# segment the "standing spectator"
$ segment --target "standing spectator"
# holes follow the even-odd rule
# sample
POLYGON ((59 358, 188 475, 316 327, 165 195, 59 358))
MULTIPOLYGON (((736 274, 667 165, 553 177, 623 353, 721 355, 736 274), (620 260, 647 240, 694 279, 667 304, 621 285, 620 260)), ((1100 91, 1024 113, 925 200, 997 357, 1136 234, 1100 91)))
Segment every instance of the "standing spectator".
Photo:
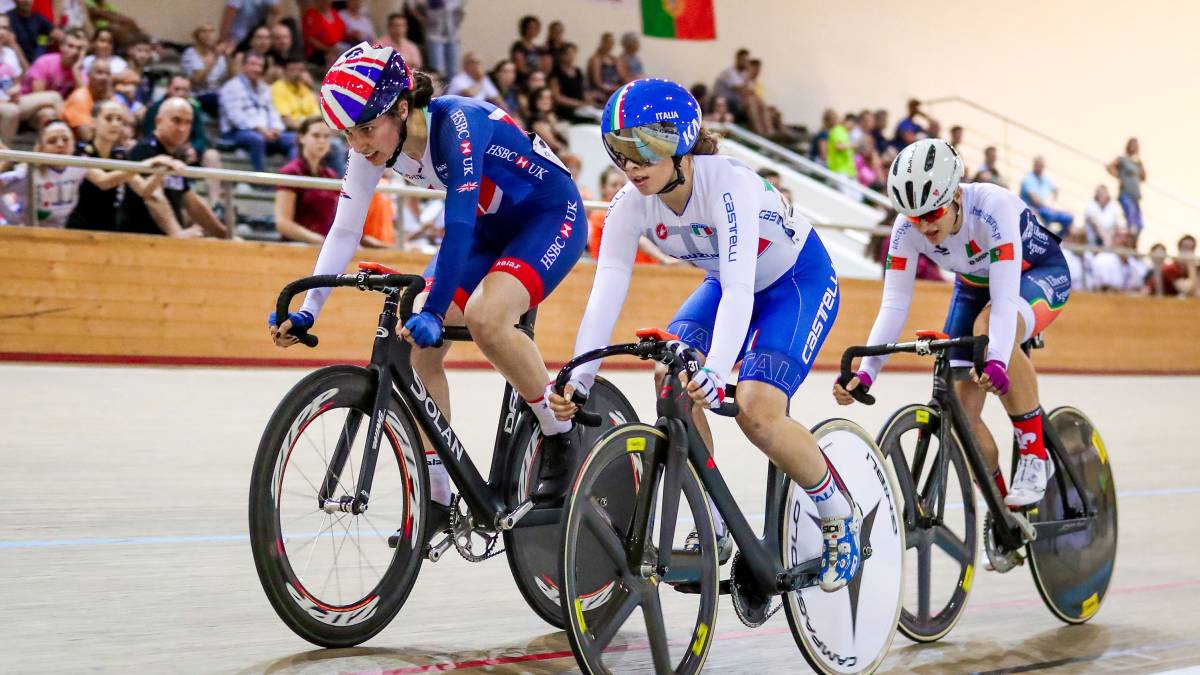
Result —
MULTIPOLYGON (((575 64, 577 49, 574 44, 568 42, 562 47, 558 56, 558 62, 555 68, 546 79, 553 94, 557 116, 574 122, 579 119, 578 109, 590 105, 585 86, 585 77, 582 69, 575 64)), ((532 112, 535 102, 531 99, 529 106, 532 112)))
POLYGON ((517 73, 515 65, 511 60, 502 60, 493 69, 490 76, 498 92, 498 98, 501 107, 513 117, 522 118, 522 113, 519 89, 517 85, 517 73))
POLYGON ((380 40, 380 45, 389 46, 396 49, 409 67, 415 70, 421 70, 423 62, 420 47, 407 37, 409 24, 406 15, 401 12, 395 12, 387 16, 387 36, 380 40))
POLYGON ((264 61, 261 56, 248 52, 245 57, 242 74, 225 82, 220 91, 220 101, 221 115, 220 124, 223 142, 246 150, 249 154, 253 169, 260 172, 265 170, 267 152, 289 155, 295 143, 295 135, 285 129, 282 121, 272 102, 270 90, 263 80, 264 61))
POLYGON ((202 25, 193 31, 194 44, 185 50, 181 58, 181 67, 184 74, 190 78, 193 90, 207 114, 211 116, 219 114, 219 89, 224 82, 228 73, 228 44, 217 44, 217 30, 212 25, 202 25))
POLYGON ((283 77, 275 81, 270 87, 272 100, 285 128, 291 131, 298 131, 305 120, 320 113, 316 92, 303 80, 308 68, 303 60, 295 59, 285 63, 283 77))
MULTIPOLYGON (((886 132, 888 125, 888 112, 883 109, 877 109, 873 115, 873 127, 871 134, 874 138, 876 150, 883 155, 892 143, 892 139, 888 138, 886 132)), ((884 165, 891 165, 888 161, 884 165)))
MULTIPOLYGON (((628 182, 624 172, 614 166, 607 166, 600 176, 601 200, 610 203, 617 193, 628 182)), ((645 236, 640 236, 638 246, 639 250, 635 258, 635 264, 675 264, 681 261, 666 255, 645 236)), ((603 236, 603 228, 607 213, 602 208, 588 212, 589 235, 588 240, 588 251, 593 258, 598 258, 603 236)))
POLYGON ((279 0, 227 0, 223 12, 220 26, 219 41, 222 45, 222 52, 227 55, 240 50, 255 28, 261 25, 272 27, 278 23, 281 16, 279 0))
POLYGON ((43 52, 50 40, 50 36, 54 29, 52 24, 47 18, 32 10, 32 0, 16 0, 15 7, 7 12, 11 29, 27 63, 33 63, 43 52))
MULTIPOLYGON (((149 234, 163 234, 178 238, 202 237, 206 233, 216 236, 225 236, 227 231, 208 205, 199 198, 191 188, 190 179, 183 176, 156 174, 162 183, 154 189, 135 189, 126 193, 122 203, 122 231, 149 234)), ((157 110, 154 132, 129 150, 128 158, 133 161, 144 161, 152 159, 177 172, 187 168, 179 158, 185 156, 193 121, 193 105, 182 98, 167 98, 157 110)))
POLYGON ((463 19, 465 0, 425 0, 425 14, 426 46, 429 66, 438 73, 445 74, 451 72, 455 64, 459 62, 460 43, 461 39, 459 33, 463 19))
POLYGON ((84 72, 88 72, 93 61, 97 59, 108 59, 110 74, 114 75, 124 70, 127 66, 126 61, 114 53, 114 40, 112 32, 107 29, 97 30, 93 37, 90 51, 83 61, 84 72))
POLYGON ((546 50, 536 42, 541 30, 541 22, 537 17, 530 15, 521 17, 518 24, 519 39, 512 44, 509 51, 510 58, 515 66, 520 80, 525 80, 532 71, 541 69, 541 62, 546 50))
MULTIPOLYGON (((43 55, 33 62, 23 79, 21 91, 23 100, 27 95, 48 92, 55 94, 54 98, 43 96, 34 97, 40 103, 40 107, 50 106, 61 111, 62 101, 83 82, 82 57, 87 44, 86 39, 81 31, 74 30, 66 34, 60 51, 43 55)), ((27 107, 22 103, 23 110, 27 107)))
POLYGON ((974 182, 985 182, 994 184, 1007 188, 1007 184, 1003 179, 998 169, 997 151, 994 146, 988 146, 984 152, 984 160, 979 167, 974 177, 974 182))
POLYGON ((108 0, 86 0, 85 4, 90 22, 96 31, 105 30, 110 31, 118 48, 127 47, 146 33, 133 18, 118 11, 114 4, 108 0))
POLYGON ((625 32, 621 38, 622 53, 618 57, 624 72, 625 82, 644 78, 646 74, 643 62, 638 54, 640 50, 640 38, 636 32, 625 32))
MULTIPOLYGON (((36 165, 32 169, 23 163, 12 170, 0 175, 0 185, 5 193, 13 193, 22 201, 28 191, 28 180, 34 183, 35 204, 21 203, 22 214, 28 209, 35 211, 35 220, 38 227, 63 228, 77 202, 79 187, 86 177, 87 170, 79 167, 68 167, 45 164, 36 165)), ((59 119, 45 125, 39 135, 33 151, 47 154, 70 155, 74 148, 74 138, 69 126, 59 119)))
POLYGON ((80 142, 92 141, 94 131, 93 124, 93 110, 96 105, 111 98, 113 94, 112 77, 107 59, 97 59, 92 62, 88 74, 86 85, 76 88, 65 101, 62 116, 80 142))
POLYGON ((1095 189, 1093 201, 1086 206, 1084 212, 1084 222, 1086 229, 1087 243, 1111 248, 1115 234, 1122 230, 1119 222, 1120 212, 1116 204, 1111 199, 1107 187, 1102 184, 1095 189))
POLYGON ((1143 218, 1140 206, 1140 184, 1146 180, 1146 172, 1139 153, 1139 143, 1137 138, 1131 138, 1127 141, 1125 153, 1107 166, 1108 172, 1119 180, 1119 189, 1118 200, 1124 212, 1127 224, 1132 233, 1135 243, 1143 227, 1143 218))
POLYGON ((304 59, 303 49, 297 43, 290 27, 283 23, 279 23, 269 29, 270 41, 270 49, 268 53, 271 61, 277 64, 282 64, 291 59, 304 59))
MULTIPOLYGON (((335 190, 281 187, 275 190, 274 218, 277 230, 285 240, 315 244, 322 244, 332 224, 340 194, 335 190)), ((300 134, 298 139, 299 149, 298 156, 280 169, 279 174, 325 178, 337 178, 336 172, 324 162, 330 150, 333 133, 320 116, 312 116, 303 120, 299 126, 300 134)))
POLYGON ((615 38, 611 32, 605 32, 601 36, 597 49, 590 57, 587 64, 589 86, 606 100, 628 80, 624 74, 618 60, 612 53, 615 43, 615 38))
MULTIPOLYGON (((223 168, 219 152, 210 146, 206 129, 207 117, 199 100, 192 96, 190 80, 182 75, 174 75, 169 82, 166 95, 148 107, 144 119, 143 130, 145 135, 151 135, 154 131, 155 121, 158 117, 158 110, 167 99, 178 98, 186 101, 192 105, 193 110, 192 125, 189 135, 189 147, 184 148, 181 160, 190 165, 200 165, 206 168, 223 168)), ((221 185, 219 180, 210 178, 206 181, 209 200, 215 204, 220 197, 221 185)))
POLYGON ((926 129, 921 125, 921 121, 927 124, 931 122, 930 118, 920 109, 921 103, 918 99, 909 99, 907 102, 907 115, 898 122, 895 135, 899 144, 902 128, 914 133, 913 140, 899 145, 905 147, 916 140, 926 129))
POLYGON ((345 27, 345 34, 344 41, 352 45, 363 41, 374 42, 377 36, 377 32, 370 17, 364 10, 365 0, 347 0, 346 7, 338 12, 345 27))
POLYGON ((810 139, 810 158, 822 164, 828 164, 828 148, 829 132, 837 123, 837 113, 831 108, 827 108, 822 115, 821 129, 810 139))
POLYGON ((1069 228, 1073 221, 1071 214, 1053 207, 1053 203, 1057 196, 1057 187, 1045 174, 1045 161, 1043 157, 1039 156, 1034 158, 1032 171, 1021 181, 1020 197, 1037 212, 1042 221, 1048 224, 1052 223, 1058 225, 1056 234, 1064 232, 1069 228))
POLYGON ((480 57, 474 52, 465 52, 462 63, 462 70, 451 79, 448 86, 447 93, 451 95, 457 95, 487 101, 497 105, 501 104, 499 93, 495 86, 485 72, 480 57))
MULTIPOLYGON (((153 179, 129 172, 92 169, 87 171, 86 180, 80 185, 78 200, 66 223, 67 228, 88 230, 117 231, 120 206, 127 183, 135 182, 142 187, 153 179)), ((92 158, 126 160, 126 150, 119 145, 124 132, 124 124, 129 115, 128 110, 117 101, 107 100, 97 105, 95 116, 95 133, 91 142, 79 144, 75 154, 92 158)))
MULTIPOLYGON (((844 176, 852 180, 857 180, 857 173, 854 156, 855 150, 849 139, 849 132, 844 121, 840 124, 836 122, 829 130, 827 145, 827 167, 833 172, 844 176)), ((856 198, 860 196, 859 192, 843 184, 839 184, 839 189, 848 196, 856 198)))
POLYGON ((333 8, 333 0, 316 0, 315 4, 305 9, 302 15, 302 30, 306 56, 311 63, 324 66, 331 62, 341 53, 339 45, 346 37, 346 28, 340 16, 333 8))

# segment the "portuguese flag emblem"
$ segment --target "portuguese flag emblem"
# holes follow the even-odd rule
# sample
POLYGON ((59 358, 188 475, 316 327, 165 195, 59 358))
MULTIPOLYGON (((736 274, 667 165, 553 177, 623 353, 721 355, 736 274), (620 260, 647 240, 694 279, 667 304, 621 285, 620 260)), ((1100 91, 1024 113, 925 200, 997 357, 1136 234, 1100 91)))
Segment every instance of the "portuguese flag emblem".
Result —
POLYGON ((885 268, 891 270, 897 270, 902 271, 906 270, 907 264, 907 258, 897 256, 893 256, 889 254, 886 260, 886 264, 885 268))
POLYGON ((716 36, 713 0, 641 0, 643 31, 647 36, 665 38, 695 40, 714 40, 716 36))
POLYGON ((997 262, 1007 260, 1014 260, 1014 245, 1011 243, 1006 243, 990 249, 990 262, 997 262))

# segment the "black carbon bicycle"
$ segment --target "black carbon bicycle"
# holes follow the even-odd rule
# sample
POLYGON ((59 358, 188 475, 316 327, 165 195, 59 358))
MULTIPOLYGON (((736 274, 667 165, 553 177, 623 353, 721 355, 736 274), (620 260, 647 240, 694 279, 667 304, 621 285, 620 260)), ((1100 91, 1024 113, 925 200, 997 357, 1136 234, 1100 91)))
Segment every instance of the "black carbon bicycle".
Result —
MULTIPOLYGON (((905 533, 900 524, 899 492, 885 460, 867 433, 849 420, 825 420, 812 430, 842 488, 864 513, 860 542, 864 550, 861 571, 847 587, 830 594, 817 588, 822 542, 819 517, 806 492, 768 464, 764 535, 754 533, 691 421, 692 401, 677 379, 681 372, 695 373, 699 366, 694 354, 677 356, 670 343, 675 337, 658 330, 638 331, 641 342, 611 346, 580 355, 562 369, 555 383, 561 393, 574 366, 613 355, 629 355, 666 364, 669 371, 658 392, 656 424, 631 423, 612 428, 600 437, 583 463, 568 499, 563 538, 563 609, 569 620, 567 631, 575 658, 584 673, 656 672, 695 673, 702 668, 713 642, 719 594, 730 594, 736 615, 749 627, 762 626, 782 605, 794 638, 806 661, 821 673, 873 672, 885 656, 893 637, 901 601, 905 533), (740 551, 733 557, 727 582, 720 579, 716 538, 709 500, 723 517, 740 551), (619 485, 635 485, 636 499, 628 500, 609 491, 619 485), (590 589, 606 587, 606 602, 599 605, 590 589), (688 545, 686 534, 694 526, 699 544, 688 545)), ((717 414, 736 416, 736 403, 726 403, 717 414)))
MULTIPOLYGON (((914 342, 850 348, 843 354, 840 379, 844 386, 853 376, 851 362, 856 357, 906 352, 935 356, 932 400, 926 404, 910 404, 896 411, 878 434, 878 445, 895 469, 904 503, 904 523, 909 556, 915 557, 916 578, 908 580, 898 630, 916 642, 933 642, 947 635, 961 618, 975 575, 978 546, 974 481, 986 506, 983 531, 984 547, 993 569, 1004 573, 1027 560, 1038 592, 1051 613, 1070 625, 1086 622, 1098 612, 1113 574, 1117 540, 1117 501, 1109 455, 1094 424, 1076 408, 1059 407, 1047 414, 1044 432, 1045 447, 1056 468, 1041 503, 1022 511, 1009 510, 991 478, 952 383, 948 350, 958 345, 972 348, 977 372, 982 370, 988 336, 951 339, 935 331, 919 331, 914 342)), ((873 404, 875 397, 857 390, 850 393, 863 403, 873 404)), ((1040 338, 1022 346, 1027 350, 1040 345, 1040 338)), ((1019 454, 1015 446, 1012 459, 1014 470, 1019 454)))
MULTIPOLYGON (((285 316, 293 296, 317 287, 351 287, 385 294, 369 366, 338 365, 322 368, 306 376, 285 395, 267 424, 255 459, 249 494, 249 525, 252 552, 261 584, 278 616, 299 636, 325 648, 357 645, 384 629, 406 602, 423 560, 436 561, 453 546, 467 561, 481 561, 500 553, 497 542, 500 538, 519 591, 536 614, 557 628, 565 625, 559 597, 560 508, 533 508, 530 496, 536 482, 542 439, 535 417, 509 383, 505 386, 488 480, 483 479, 456 434, 411 366, 412 345, 395 337, 425 283, 421 276, 402 274, 381 265, 363 263, 358 274, 311 276, 288 284, 279 295, 276 316, 285 316), (460 492, 450 507, 448 533, 429 532, 430 494, 426 456, 436 454, 460 492), (425 450, 418 428, 432 447, 425 450)), ((638 419, 627 399, 609 383, 598 379, 585 405, 592 427, 577 426, 575 444, 582 454, 606 428, 638 419)), ((444 340, 470 340, 466 328, 447 327, 444 340)), ((479 412, 462 411, 458 423, 487 423, 479 412)), ((536 310, 529 311, 517 326, 532 336, 536 310)), ((632 488, 612 487, 614 499, 632 499, 632 488)), ((294 332, 304 345, 317 346, 317 336, 294 332)))

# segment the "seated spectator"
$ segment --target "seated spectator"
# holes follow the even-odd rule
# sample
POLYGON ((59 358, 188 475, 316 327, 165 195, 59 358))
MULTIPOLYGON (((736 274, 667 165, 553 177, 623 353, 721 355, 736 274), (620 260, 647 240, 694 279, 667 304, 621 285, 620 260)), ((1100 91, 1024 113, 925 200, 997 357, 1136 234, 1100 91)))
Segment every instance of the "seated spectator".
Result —
POLYGON ((776 190, 780 190, 782 186, 781 174, 776 170, 768 166, 764 166, 756 172, 759 176, 776 190))
POLYGON ((311 63, 323 66, 328 65, 341 54, 339 45, 346 39, 346 27, 339 14, 333 8, 333 0, 317 0, 302 13, 302 31, 306 56, 311 63))
POLYGON ((303 50, 296 41, 291 29, 287 24, 279 23, 269 29, 270 41, 270 49, 268 53, 271 61, 277 64, 282 64, 292 59, 304 59, 303 50))
POLYGON ((278 23, 282 15, 278 0, 227 0, 222 15, 218 40, 222 45, 221 52, 227 55, 244 50, 246 42, 254 29, 261 25, 272 27, 278 23))
POLYGON ((45 91, 53 91, 64 99, 75 89, 83 84, 82 60, 87 46, 86 38, 82 32, 76 30, 66 34, 59 52, 49 53, 39 57, 31 64, 23 79, 21 95, 45 91))
POLYGON ((542 27, 540 20, 536 17, 531 15, 521 17, 518 23, 519 39, 512 44, 509 51, 509 57, 513 62, 517 72, 518 79, 523 81, 535 70, 541 69, 541 59, 546 52, 544 48, 536 43, 542 27))
MULTIPOLYGON (((82 168, 39 164, 31 170, 28 165, 22 164, 0 175, 0 185, 5 193, 15 194, 22 214, 6 214, 15 222, 26 222, 23 215, 29 210, 34 210, 37 227, 63 228, 77 203, 79 186, 85 179, 88 170, 82 168), (33 181, 36 201, 33 205, 24 202, 28 191, 28 181, 33 181)), ((74 149, 74 138, 69 126, 60 119, 46 124, 40 132, 34 148, 35 152, 62 155, 71 155, 74 149)))
POLYGON ((552 91, 546 87, 534 92, 530 95, 530 111, 527 121, 529 125, 529 130, 537 134, 550 148, 557 155, 561 158, 563 154, 569 151, 568 130, 568 124, 560 119, 555 112, 554 99, 552 91))
POLYGON ((616 56, 612 53, 615 46, 615 38, 611 32, 604 32, 601 36, 596 51, 589 57, 587 65, 589 86, 594 90, 606 101, 619 88, 627 81, 616 56))
POLYGON ((50 36, 54 29, 53 24, 44 16, 32 10, 33 0, 15 0, 15 7, 7 12, 11 30, 27 63, 32 63, 43 54, 50 41, 50 36))
POLYGON ((1050 230, 1058 234, 1067 230, 1073 222, 1073 216, 1069 213, 1054 208, 1053 203, 1057 196, 1057 187, 1045 174, 1045 159, 1039 156, 1034 158, 1032 171, 1021 181, 1020 196, 1035 211, 1050 230))
POLYGON ((856 148, 855 163, 858 181, 863 185, 877 191, 883 192, 886 188, 886 173, 887 167, 884 166, 875 146, 873 137, 869 135, 863 135, 856 148))
POLYGON ((364 11, 365 0, 347 0, 345 9, 341 9, 338 13, 345 27, 345 35, 344 40, 346 49, 350 46, 364 41, 373 43, 377 36, 377 32, 369 15, 364 11))
MULTIPOLYGON (((159 109, 166 99, 175 98, 185 100, 192 105, 193 113, 188 146, 183 149, 182 159, 186 164, 194 166, 200 165, 206 168, 222 168, 223 164, 218 151, 210 146, 206 128, 207 116, 200 101, 192 96, 190 79, 181 75, 175 75, 170 79, 165 96, 149 106, 144 116, 143 127, 143 134, 148 136, 153 133, 159 109)), ((217 203, 221 194, 221 182, 217 179, 206 179, 208 196, 211 203, 217 203)))
MULTIPOLYGON (((873 114, 873 127, 870 133, 874 139, 876 150, 883 156, 892 145, 892 138, 887 137, 888 121, 888 112, 883 109, 877 109, 873 114)), ((891 165, 889 162, 885 162, 885 166, 891 165)))
POLYGON ((850 141, 852 145, 858 148, 860 143, 863 138, 869 136, 873 126, 873 117, 869 111, 863 111, 858 114, 848 113, 845 118, 850 124, 848 128, 850 141))
POLYGON ((1003 187, 1007 186, 998 169, 997 152, 995 146, 988 146, 984 152, 984 160, 979 167, 973 179, 974 182, 983 182, 992 183, 1003 187))
POLYGON ((424 66, 420 47, 407 37, 409 24, 406 15, 401 12, 395 12, 387 16, 387 35, 378 42, 383 46, 389 46, 397 50, 411 68, 419 70, 424 66))
POLYGON ((735 119, 729 107, 727 99, 723 96, 713 97, 711 111, 704 116, 705 123, 726 125, 735 123, 735 119))
MULTIPOLYGON (((1092 259, 1091 272, 1092 281, 1090 290, 1105 293, 1137 293, 1144 292, 1146 278, 1149 273, 1149 267, 1135 256, 1112 250, 1098 252, 1092 259)), ((1132 235, 1127 232, 1119 232, 1114 235, 1113 245, 1122 249, 1128 248, 1133 242, 1132 235)))
POLYGON ((303 60, 295 59, 284 64, 284 75, 270 86, 272 101, 286 129, 292 131, 297 131, 306 119, 320 113, 316 92, 303 80, 308 68, 303 60))
POLYGON ((546 74, 541 71, 534 71, 524 83, 519 86, 519 94, 521 105, 521 117, 527 124, 530 115, 532 98, 531 97, 532 93, 541 89, 546 88, 548 79, 546 74))
POLYGON ((624 82, 645 78, 646 74, 643 62, 638 54, 640 50, 640 38, 636 32, 625 32, 621 38, 622 53, 618 57, 623 71, 624 82))
POLYGON ((1177 260, 1167 257, 1165 245, 1157 243, 1150 248, 1149 257, 1151 271, 1146 278, 1146 289, 1149 294, 1161 296, 1180 296, 1180 290, 1178 282, 1184 281, 1186 286, 1188 273, 1187 268, 1177 260))
POLYGON ((114 40, 112 32, 106 29, 96 31, 93 37, 90 51, 83 60, 83 66, 84 72, 88 72, 94 59, 108 59, 110 74, 114 75, 124 70, 127 66, 127 61, 114 53, 114 40))
MULTIPOLYGON (((834 125, 829 129, 827 142, 826 165, 832 172, 842 175, 851 180, 857 181, 857 173, 854 156, 855 150, 849 140, 849 132, 844 122, 835 121, 834 125)), ((840 183, 838 187, 847 196, 856 198, 860 196, 859 192, 840 183)))
POLYGON ((86 85, 79 87, 66 99, 62 113, 63 120, 70 126, 78 141, 85 143, 93 139, 93 110, 96 105, 113 97, 112 79, 108 59, 98 59, 93 61, 89 70, 86 85))
MULTIPOLYGON (((363 248, 391 248, 396 246, 396 214, 392 195, 377 191, 373 196, 364 221, 364 229, 360 244, 363 248)), ((385 186, 390 184, 391 176, 395 172, 385 172, 379 182, 379 186, 385 186)))
POLYGON ((492 70, 490 76, 497 90, 501 108, 516 118, 522 118, 522 113, 519 89, 517 85, 517 73, 515 65, 509 60, 502 60, 492 70))
POLYGON ((742 107, 742 99, 745 88, 745 76, 749 66, 750 54, 748 49, 739 49, 735 54, 735 63, 719 73, 714 83, 712 93, 714 97, 720 96, 726 99, 735 116, 741 118, 744 114, 742 107))
MULTIPOLYGON (((575 63, 578 48, 572 43, 565 43, 558 56, 558 64, 546 79, 553 96, 557 117, 574 122, 586 120, 579 115, 580 108, 586 107, 592 102, 586 90, 584 73, 575 63)), ((534 108, 534 102, 531 98, 530 108, 534 108)))
MULTIPOLYGON (((149 234, 164 234, 177 238, 194 238, 206 235, 225 236, 227 231, 210 207, 192 191, 190 179, 180 175, 155 174, 152 183, 127 191, 122 202, 121 229, 126 232, 149 234)), ((128 153, 128 160, 143 161, 152 159, 176 172, 186 170, 186 165, 179 159, 186 154, 193 121, 193 105, 182 98, 168 98, 159 107, 156 115, 154 132, 135 145, 128 153)))
MULTIPOLYGON (((646 236, 640 236, 635 260, 635 264, 674 264, 682 262, 665 254, 646 236)), ((627 182, 627 176, 615 166, 607 166, 600 175, 601 201, 610 202, 627 182)), ((603 209, 588 211, 588 252, 594 258, 598 258, 603 236, 603 230, 607 211, 603 209)))
POLYGON ((902 129, 912 131, 914 134, 913 140, 900 145, 901 149, 917 139, 928 130, 920 124, 923 122, 927 124, 931 122, 930 118, 920 109, 921 103, 918 99, 909 99, 907 102, 907 115, 898 122, 896 129, 895 136, 900 138, 902 129))
POLYGON ((90 22, 96 31, 107 30, 111 32, 117 47, 126 47, 147 34, 132 17, 118 11, 113 2, 106 0, 87 0, 85 4, 90 22))
POLYGON ((557 63, 557 56, 560 52, 562 47, 567 43, 565 36, 565 25, 562 21, 556 20, 549 23, 547 27, 547 35, 545 43, 542 49, 543 62, 549 59, 550 65, 542 68, 547 72, 551 71, 557 63))
POLYGON ((230 76, 237 76, 241 71, 246 55, 252 53, 256 54, 262 57, 265 63, 264 78, 267 83, 272 84, 282 74, 281 67, 274 60, 271 54, 271 29, 265 26, 260 26, 252 31, 245 50, 234 54, 231 65, 230 76))
POLYGON ((748 102, 747 113, 751 122, 752 129, 756 128, 756 132, 768 138, 785 142, 790 142, 794 141, 783 132, 782 117, 778 109, 767 104, 765 89, 761 81, 762 63, 761 59, 750 59, 746 76, 746 89, 752 95, 748 102))
MULTIPOLYGON (((339 192, 335 190, 297 188, 280 186, 276 189, 274 213, 276 228, 285 240, 321 245, 331 227, 339 198, 339 192)), ((324 162, 329 152, 333 133, 319 115, 305 118, 300 125, 298 157, 285 165, 278 172, 286 175, 305 176, 325 178, 337 178, 336 172, 324 162)))
POLYGON ((1122 229, 1120 222, 1120 211, 1116 203, 1110 197, 1106 185, 1099 185, 1094 192, 1094 199, 1084 209, 1084 220, 1088 243, 1108 247, 1112 246, 1113 236, 1122 229))
POLYGON ((821 129, 810 139, 809 157, 813 160, 822 164, 827 164, 828 158, 828 142, 830 130, 837 125, 837 112, 830 108, 822 113, 821 129))
POLYGON ((30 115, 22 113, 22 103, 20 95, 20 81, 22 73, 26 70, 27 64, 10 28, 9 19, 6 14, 0 14, 0 143, 8 144, 12 142, 17 133, 20 121, 30 115))
POLYGON ((1178 242, 1177 246, 1179 263, 1186 271, 1185 278, 1178 279, 1175 285, 1181 297, 1200 297, 1200 260, 1196 255, 1196 239, 1191 235, 1184 235, 1178 242))
POLYGON ((267 153, 290 155, 295 143, 295 134, 286 130, 272 101, 270 89, 263 80, 264 59, 255 53, 247 53, 244 59, 243 73, 224 84, 220 91, 220 125, 222 142, 246 150, 249 155, 254 171, 265 171, 267 153))
POLYGON ((892 140, 892 147, 899 151, 921 138, 924 132, 923 128, 907 118, 898 123, 895 134, 892 140))
POLYGON ((137 99, 139 79, 137 73, 128 67, 119 74, 113 77, 113 97, 124 105, 131 111, 135 123, 140 125, 145 115, 146 106, 137 99))
POLYGON ((451 79, 446 92, 451 95, 457 95, 487 101, 500 106, 501 102, 498 90, 484 71, 480 57, 474 52, 466 52, 462 61, 462 70, 451 79))
MULTIPOLYGON (((1081 290, 1091 290, 1093 278, 1090 271, 1093 254, 1089 252, 1078 252, 1063 245, 1062 251, 1071 279, 1073 289, 1081 290)), ((1068 230, 1067 234, 1063 239, 1064 244, 1084 245, 1088 244, 1088 236, 1086 230, 1078 225, 1074 225, 1068 230)))
POLYGON ((219 114, 219 90, 226 78, 229 68, 227 46, 223 43, 218 45, 216 29, 210 25, 202 25, 193 32, 194 43, 183 52, 181 59, 181 67, 184 74, 190 78, 193 91, 208 115, 214 116, 219 114))
MULTIPOLYGON (((152 178, 129 172, 91 169, 86 172, 86 179, 79 187, 78 202, 67 220, 66 227, 71 229, 117 231, 119 227, 118 218, 126 185, 135 181, 140 186, 145 186, 152 178)), ((125 121, 131 114, 121 103, 111 99, 97 103, 94 113, 94 135, 91 141, 77 145, 76 155, 103 159, 126 160, 126 149, 120 145, 124 133, 125 121)), ((148 160, 147 165, 155 165, 148 160)))
POLYGON ((136 74, 137 80, 135 100, 144 106, 152 102, 153 94, 156 82, 156 75, 149 70, 153 63, 153 51, 149 40, 143 36, 135 39, 126 52, 127 68, 117 75, 123 77, 128 71, 136 74))

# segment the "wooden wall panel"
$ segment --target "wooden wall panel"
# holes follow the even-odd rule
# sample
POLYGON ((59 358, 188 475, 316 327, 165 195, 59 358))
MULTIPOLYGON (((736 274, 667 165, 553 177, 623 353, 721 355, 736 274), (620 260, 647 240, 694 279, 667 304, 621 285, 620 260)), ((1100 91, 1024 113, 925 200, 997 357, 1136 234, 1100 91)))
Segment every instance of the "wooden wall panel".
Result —
MULTIPOLYGON (((363 361, 368 357, 381 295, 336 289, 318 324, 319 349, 276 349, 267 338, 266 315, 284 283, 310 273, 317 251, 311 247, 247 242, 177 241, 159 237, 0 227, 0 358, 17 358, 185 363, 237 363, 363 361)), ((1035 357, 1041 370, 1088 372, 1200 372, 1200 302, 1076 293, 1048 335, 1047 348, 1035 357)), ((674 311, 702 278, 697 270, 681 267, 638 267, 624 311, 614 332, 614 341, 630 340, 634 329, 647 326, 665 327, 674 311)), ((592 265, 581 264, 541 308, 536 339, 547 361, 559 364, 570 357, 576 332, 592 282, 592 265)), ((874 280, 843 279, 840 313, 817 363, 820 368, 833 368, 844 346, 865 341, 878 306, 881 283, 874 280)), ((941 328, 952 285, 923 282, 918 285, 905 335, 918 328, 941 328)), ((361 257, 419 274, 428 257, 392 251, 360 251, 361 257)), ((483 358, 471 344, 460 344, 451 353, 451 361, 476 364, 483 358)), ((914 356, 897 357, 890 367, 928 368, 914 356)))

